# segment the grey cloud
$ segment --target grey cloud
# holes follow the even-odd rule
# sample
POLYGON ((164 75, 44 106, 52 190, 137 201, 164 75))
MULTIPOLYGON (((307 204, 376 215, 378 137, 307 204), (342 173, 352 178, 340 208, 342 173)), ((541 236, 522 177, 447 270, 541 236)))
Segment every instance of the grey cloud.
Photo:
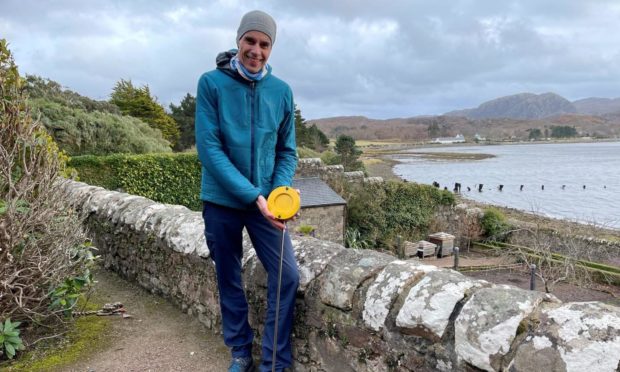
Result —
POLYGON ((433 114, 476 105, 485 100, 525 91, 537 92, 554 91, 571 99, 593 96, 616 97, 620 71, 620 38, 615 31, 620 9, 615 0, 485 1, 460 0, 448 1, 396 0, 391 2, 340 0, 240 2, 228 1, 63 1, 3 0, 0 4, 0 35, 8 38, 22 71, 52 78, 73 89, 96 98, 107 98, 115 82, 122 77, 149 86, 162 103, 178 102, 187 91, 194 94, 196 82, 201 73, 213 68, 215 55, 220 51, 234 47, 234 36, 238 20, 245 11, 261 8, 271 13, 278 21, 279 35, 270 61, 276 75, 289 82, 305 117, 312 118, 340 115, 363 115, 380 118, 433 114))

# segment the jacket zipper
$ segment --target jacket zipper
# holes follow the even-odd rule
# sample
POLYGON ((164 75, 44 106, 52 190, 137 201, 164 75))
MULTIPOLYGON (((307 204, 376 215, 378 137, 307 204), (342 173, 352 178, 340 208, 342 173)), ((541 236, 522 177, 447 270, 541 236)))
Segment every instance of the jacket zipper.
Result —
POLYGON ((250 120, 251 142, 251 153, 250 176, 250 181, 253 185, 257 185, 254 181, 254 161, 255 163, 254 156, 255 148, 254 133, 254 128, 255 122, 254 124, 255 96, 255 81, 250 83, 251 88, 250 95, 251 100, 250 107, 250 120))

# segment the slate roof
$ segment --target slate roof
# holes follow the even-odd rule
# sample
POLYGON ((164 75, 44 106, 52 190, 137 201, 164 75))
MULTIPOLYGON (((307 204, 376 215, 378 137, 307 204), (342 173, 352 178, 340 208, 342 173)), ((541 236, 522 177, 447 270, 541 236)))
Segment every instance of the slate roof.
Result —
POLYGON ((312 177, 310 178, 302 178, 294 179, 292 186, 295 188, 300 189, 301 203, 301 207, 312 207, 336 205, 346 205, 346 201, 318 177, 312 177))

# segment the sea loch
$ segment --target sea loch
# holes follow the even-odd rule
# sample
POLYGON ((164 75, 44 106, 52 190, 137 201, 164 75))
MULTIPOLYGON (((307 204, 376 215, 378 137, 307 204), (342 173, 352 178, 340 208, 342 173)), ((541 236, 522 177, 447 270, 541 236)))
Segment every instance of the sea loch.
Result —
POLYGON ((477 201, 514 208, 553 217, 596 224, 604 227, 620 229, 620 142, 598 142, 592 143, 531 144, 484 146, 462 146, 412 150, 410 155, 400 155, 394 158, 401 162, 394 167, 394 173, 406 180, 429 184, 436 182, 452 191, 456 182, 460 183, 463 196, 477 201), (471 154, 490 154, 495 156, 481 160, 439 160, 417 155, 416 152, 445 152, 471 154), (478 191, 480 183, 483 187, 478 191))

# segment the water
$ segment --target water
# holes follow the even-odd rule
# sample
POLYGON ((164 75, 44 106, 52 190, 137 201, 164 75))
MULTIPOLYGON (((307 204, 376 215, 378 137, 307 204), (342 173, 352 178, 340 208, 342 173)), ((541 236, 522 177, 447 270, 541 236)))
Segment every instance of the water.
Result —
POLYGON ((589 223, 620 229, 620 142, 600 142, 595 143, 499 145, 495 146, 463 146, 413 150, 412 153, 421 152, 480 153, 493 155, 497 157, 481 160, 433 160, 418 156, 402 155, 396 158, 402 163, 394 166, 394 172, 404 179, 421 183, 431 184, 436 181, 452 190, 456 181, 461 183, 463 196, 482 202, 509 207, 557 218, 589 223), (483 192, 478 192, 477 184, 484 184, 483 192), (500 184, 504 185, 502 192, 497 189, 500 184))

